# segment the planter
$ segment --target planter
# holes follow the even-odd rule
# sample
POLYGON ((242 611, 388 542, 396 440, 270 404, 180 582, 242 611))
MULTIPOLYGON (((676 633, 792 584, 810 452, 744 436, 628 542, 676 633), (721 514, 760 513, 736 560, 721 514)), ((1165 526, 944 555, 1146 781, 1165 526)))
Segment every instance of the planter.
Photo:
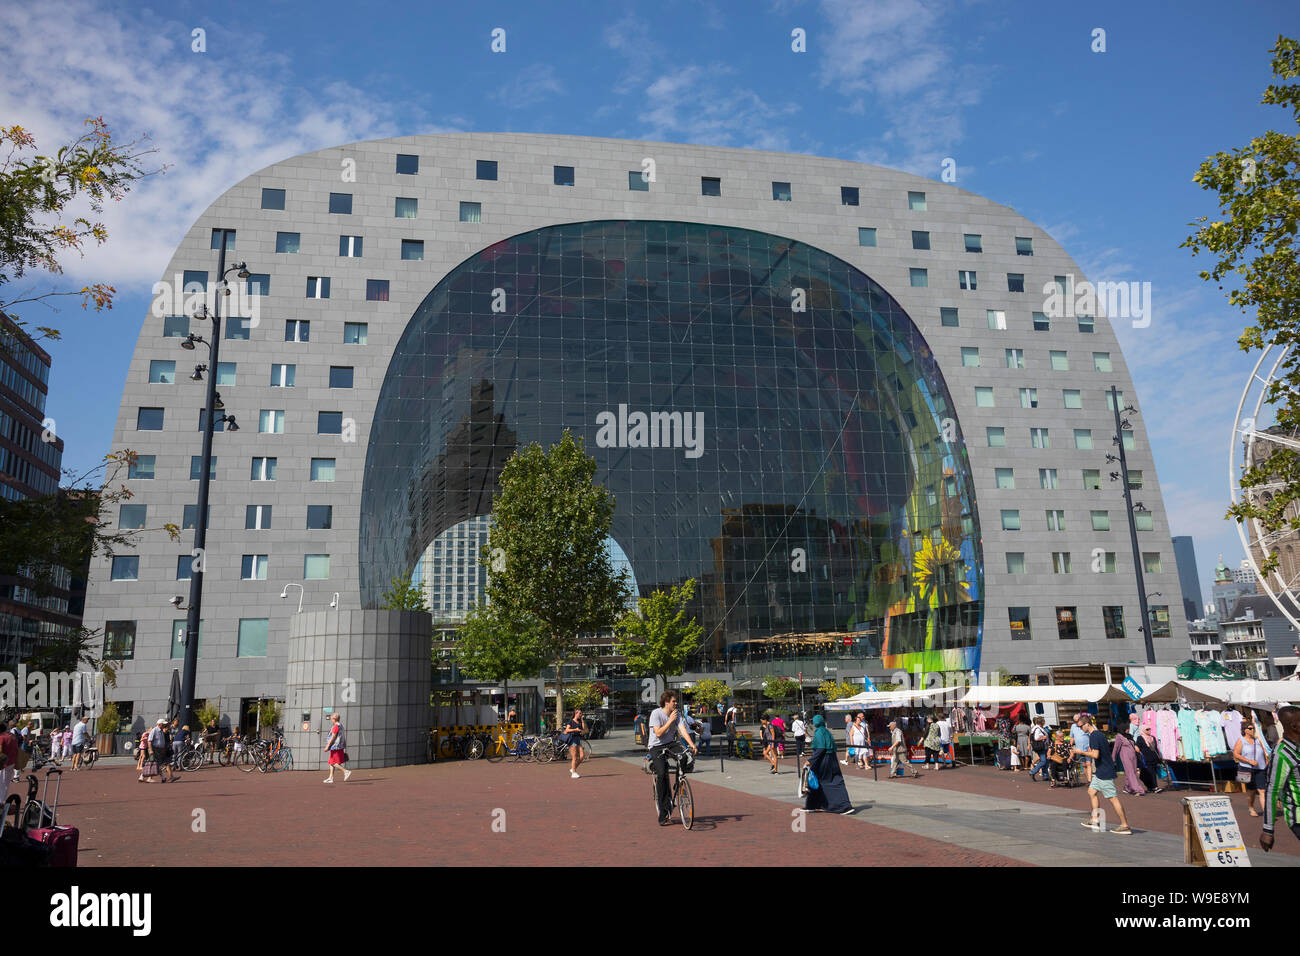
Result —
POLYGON ((110 756, 115 754, 116 735, 110 734, 97 734, 95 739, 96 747, 100 756, 110 756))

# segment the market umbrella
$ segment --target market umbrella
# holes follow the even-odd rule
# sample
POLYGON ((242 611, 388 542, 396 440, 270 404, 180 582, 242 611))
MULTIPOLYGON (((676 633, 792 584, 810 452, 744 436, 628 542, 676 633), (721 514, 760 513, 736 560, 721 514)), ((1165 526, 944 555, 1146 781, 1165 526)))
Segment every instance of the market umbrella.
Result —
POLYGON ((178 718, 180 710, 181 684, 180 676, 178 670, 174 669, 171 681, 167 710, 167 718, 168 722, 178 718))

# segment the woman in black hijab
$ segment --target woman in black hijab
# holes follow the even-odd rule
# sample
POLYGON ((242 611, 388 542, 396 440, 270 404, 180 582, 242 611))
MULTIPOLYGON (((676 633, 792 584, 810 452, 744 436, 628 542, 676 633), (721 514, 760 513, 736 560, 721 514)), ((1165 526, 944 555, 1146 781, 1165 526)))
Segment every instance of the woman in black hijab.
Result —
POLYGON ((812 719, 815 730, 808 765, 818 780, 818 788, 808 788, 804 810, 849 814, 855 812, 849 798, 837 757, 834 738, 826 727, 823 715, 817 715, 812 719))

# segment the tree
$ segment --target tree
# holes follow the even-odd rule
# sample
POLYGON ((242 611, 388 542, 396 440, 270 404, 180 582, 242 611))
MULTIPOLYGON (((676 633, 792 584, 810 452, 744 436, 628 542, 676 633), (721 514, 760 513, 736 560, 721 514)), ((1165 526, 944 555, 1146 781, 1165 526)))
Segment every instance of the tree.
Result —
POLYGON ((692 617, 688 617, 685 608, 694 595, 695 581, 689 578, 683 584, 655 591, 649 597, 639 599, 637 610, 628 613, 618 622, 617 629, 621 636, 617 651, 625 657, 629 671, 639 676, 656 676, 667 686, 667 677, 681 673, 686 658, 699 647, 705 631, 692 617))
POLYGON ((564 693, 564 708, 570 712, 579 708, 585 711, 591 711, 600 708, 604 700, 609 695, 609 687, 604 684, 592 681, 573 684, 564 693))
POLYGON ((825 680, 819 684, 819 692, 828 702, 843 699, 854 696, 860 692, 860 688, 845 681, 825 680))
POLYGON ((556 720, 563 716, 563 663, 577 653, 579 635, 610 629, 619 617, 628 596, 627 575, 615 573, 606 543, 615 507, 613 496, 602 486, 594 483, 596 461, 585 453, 582 442, 566 430, 560 442, 545 453, 536 442, 516 451, 502 469, 499 492, 494 498, 488 546, 480 560, 488 569, 487 600, 510 619, 536 618, 547 635, 547 664, 554 664, 557 673, 556 720))
POLYGON ((511 616, 498 605, 490 603, 478 603, 470 610, 460 631, 453 653, 460 668, 472 678, 489 681, 501 681, 508 700, 508 681, 535 677, 548 662, 550 649, 547 631, 538 619, 530 615, 511 616))
POLYGON ((711 710, 719 704, 729 699, 731 695, 731 689, 725 682, 712 678, 708 678, 695 683, 691 689, 695 705, 704 710, 711 710))
POLYGON ((391 610, 429 611, 422 586, 414 584, 410 580, 394 576, 391 580, 389 589, 382 593, 380 608, 391 610))
MULTIPOLYGON (((1227 291, 1228 302, 1255 317, 1237 341, 1242 351, 1264 350, 1274 345, 1291 346, 1265 395, 1275 411, 1276 424, 1292 435, 1300 425, 1300 330, 1300 270, 1295 243, 1300 221, 1300 134, 1268 131, 1243 147, 1209 156, 1192 179, 1217 196, 1222 219, 1210 223, 1205 216, 1192 221, 1197 230, 1181 244, 1195 255, 1205 251, 1218 260, 1199 276, 1221 288, 1235 277, 1240 286, 1227 291)), ((1239 478, 1242 489, 1270 486, 1271 496, 1246 495, 1226 513, 1237 521, 1258 520, 1265 534, 1300 529, 1300 517, 1288 515, 1288 507, 1300 497, 1300 451, 1288 445, 1278 445, 1239 478)), ((1279 81, 1300 78, 1300 43, 1280 35, 1272 52, 1272 72, 1279 81)), ((1300 83, 1269 84, 1260 102, 1289 108, 1300 131, 1300 83)), ((1277 567, 1276 552, 1259 567, 1266 575, 1277 567)))
POLYGON ((778 700, 791 697, 798 693, 800 686, 799 682, 791 678, 780 676, 769 676, 764 679, 764 696, 774 700, 778 700))

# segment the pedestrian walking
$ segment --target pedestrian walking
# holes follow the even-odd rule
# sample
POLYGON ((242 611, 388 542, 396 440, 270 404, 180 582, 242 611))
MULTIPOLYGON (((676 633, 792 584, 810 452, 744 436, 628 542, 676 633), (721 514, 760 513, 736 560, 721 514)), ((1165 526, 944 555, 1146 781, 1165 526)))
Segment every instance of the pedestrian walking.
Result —
POLYGON ((1233 748, 1233 756, 1237 766, 1237 781, 1245 784, 1247 788, 1249 816, 1260 817, 1264 810, 1264 792, 1267 787, 1267 770, 1269 755, 1268 748, 1259 737, 1255 725, 1249 721, 1243 721, 1240 728, 1240 736, 1233 748), (1259 797, 1260 811, 1255 811, 1256 797, 1259 797))
POLYGON ((1042 773, 1042 780, 1047 783, 1049 776, 1048 744, 1051 740, 1045 726, 1045 719, 1041 716, 1035 716, 1029 735, 1030 750, 1037 758, 1031 770, 1031 780, 1036 780, 1038 774, 1042 773))
POLYGON ((1282 733, 1267 767, 1263 829, 1259 842, 1262 849, 1269 852, 1274 844, 1274 832, 1279 809, 1286 824, 1296 837, 1300 839, 1300 722, 1300 707, 1288 706, 1279 709, 1277 714, 1282 733))
POLYGON ((148 740, 150 731, 146 730, 141 732, 137 745, 137 756, 136 767, 138 774, 138 782, 145 782, 144 771, 144 764, 148 756, 149 748, 149 744, 148 740))
POLYGON ((807 729, 807 725, 804 720, 802 713, 796 713, 792 721, 792 733, 795 742, 797 759, 801 760, 805 751, 806 738, 808 734, 807 729))
POLYGON ((859 769, 866 769, 868 733, 864 713, 858 712, 850 729, 852 740, 851 758, 859 769))
POLYGON ((177 779, 175 771, 170 765, 171 755, 171 744, 168 734, 168 724, 165 718, 158 718, 154 727, 147 737, 148 757, 145 762, 143 775, 145 782, 152 783, 154 777, 159 777, 161 782, 172 782, 177 779))
MULTIPOLYGON (((889 722, 891 738, 891 756, 890 773, 891 777, 906 775, 906 770, 910 768, 910 762, 907 743, 902 729, 897 720, 889 722)), ((920 776, 916 771, 912 770, 912 777, 920 776)))
POLYGON ((62 737, 60 729, 56 725, 52 730, 50 737, 50 760, 56 764, 60 762, 62 747, 62 737))
POLYGON ((81 755, 84 749, 88 736, 88 728, 84 716, 81 716, 73 727, 72 734, 72 769, 76 772, 80 767, 81 755))
POLYGON ((1149 727, 1143 727, 1135 739, 1135 744, 1138 755, 1139 765, 1139 778, 1148 791, 1154 793, 1160 793, 1164 789, 1159 785, 1158 770, 1161 764, 1153 729, 1149 727))
POLYGON ((703 716, 698 723, 700 728, 700 740, 703 750, 704 756, 710 756, 712 730, 711 728, 712 716, 703 716))
POLYGON ((1015 726, 1014 730, 1016 737, 1016 749, 1019 754, 1021 762, 1028 762, 1031 751, 1030 742, 1031 726, 1027 724, 1022 716, 1015 726))
POLYGON ((771 718, 771 724, 773 736, 773 742, 779 759, 784 756, 785 726, 784 720, 779 715, 771 718))
POLYGON ((953 743, 953 733, 952 722, 947 715, 941 712, 935 723, 939 730, 939 737, 941 758, 938 763, 938 769, 945 769, 948 761, 956 762, 952 751, 953 743))
POLYGON ((9 728, 6 722, 0 720, 0 805, 7 796, 8 790, 11 782, 17 779, 20 747, 18 738, 9 728))
POLYGON ((346 766, 348 759, 346 751, 346 741, 344 728, 341 724, 339 712, 335 711, 331 715, 332 725, 330 734, 325 748, 328 754, 329 775, 323 782, 328 783, 334 783, 334 769, 337 765, 342 769, 344 782, 350 778, 351 772, 346 766))
POLYGON ((826 728, 823 716, 819 714, 813 717, 814 731, 809 759, 806 763, 814 780, 809 778, 804 811, 849 814, 854 812, 836 754, 836 744, 830 731, 826 728))
POLYGON ((1117 795, 1115 782, 1117 775, 1116 765, 1112 757, 1112 748, 1101 731, 1097 729, 1090 714, 1084 713, 1081 717, 1081 730, 1087 735, 1088 743, 1086 751, 1073 748, 1077 756, 1090 758, 1094 764, 1093 774, 1088 786, 1091 811, 1089 819, 1080 823, 1086 828, 1101 831, 1099 798, 1103 797, 1109 800, 1119 818, 1121 825, 1110 831, 1118 835, 1132 835, 1122 805, 1117 795))
POLYGON ((760 728, 763 756, 771 765, 770 773, 775 774, 779 773, 778 766, 778 758, 776 752, 774 737, 774 732, 769 718, 763 714, 760 718, 760 728))
POLYGON ((932 715, 927 718, 926 734, 923 740, 923 745, 926 752, 926 769, 936 769, 940 758, 940 733, 937 721, 932 715))
POLYGON ((1147 789, 1140 778, 1138 770, 1138 756, 1135 744, 1131 736, 1131 725, 1123 725, 1118 730, 1112 746, 1112 760, 1119 763, 1123 770, 1125 778, 1125 792, 1131 795, 1146 795, 1147 789))
POLYGON ((582 710, 577 708, 563 726, 563 740, 567 744, 570 758, 570 775, 572 779, 580 779, 577 768, 584 758, 583 738, 587 730, 582 710))

